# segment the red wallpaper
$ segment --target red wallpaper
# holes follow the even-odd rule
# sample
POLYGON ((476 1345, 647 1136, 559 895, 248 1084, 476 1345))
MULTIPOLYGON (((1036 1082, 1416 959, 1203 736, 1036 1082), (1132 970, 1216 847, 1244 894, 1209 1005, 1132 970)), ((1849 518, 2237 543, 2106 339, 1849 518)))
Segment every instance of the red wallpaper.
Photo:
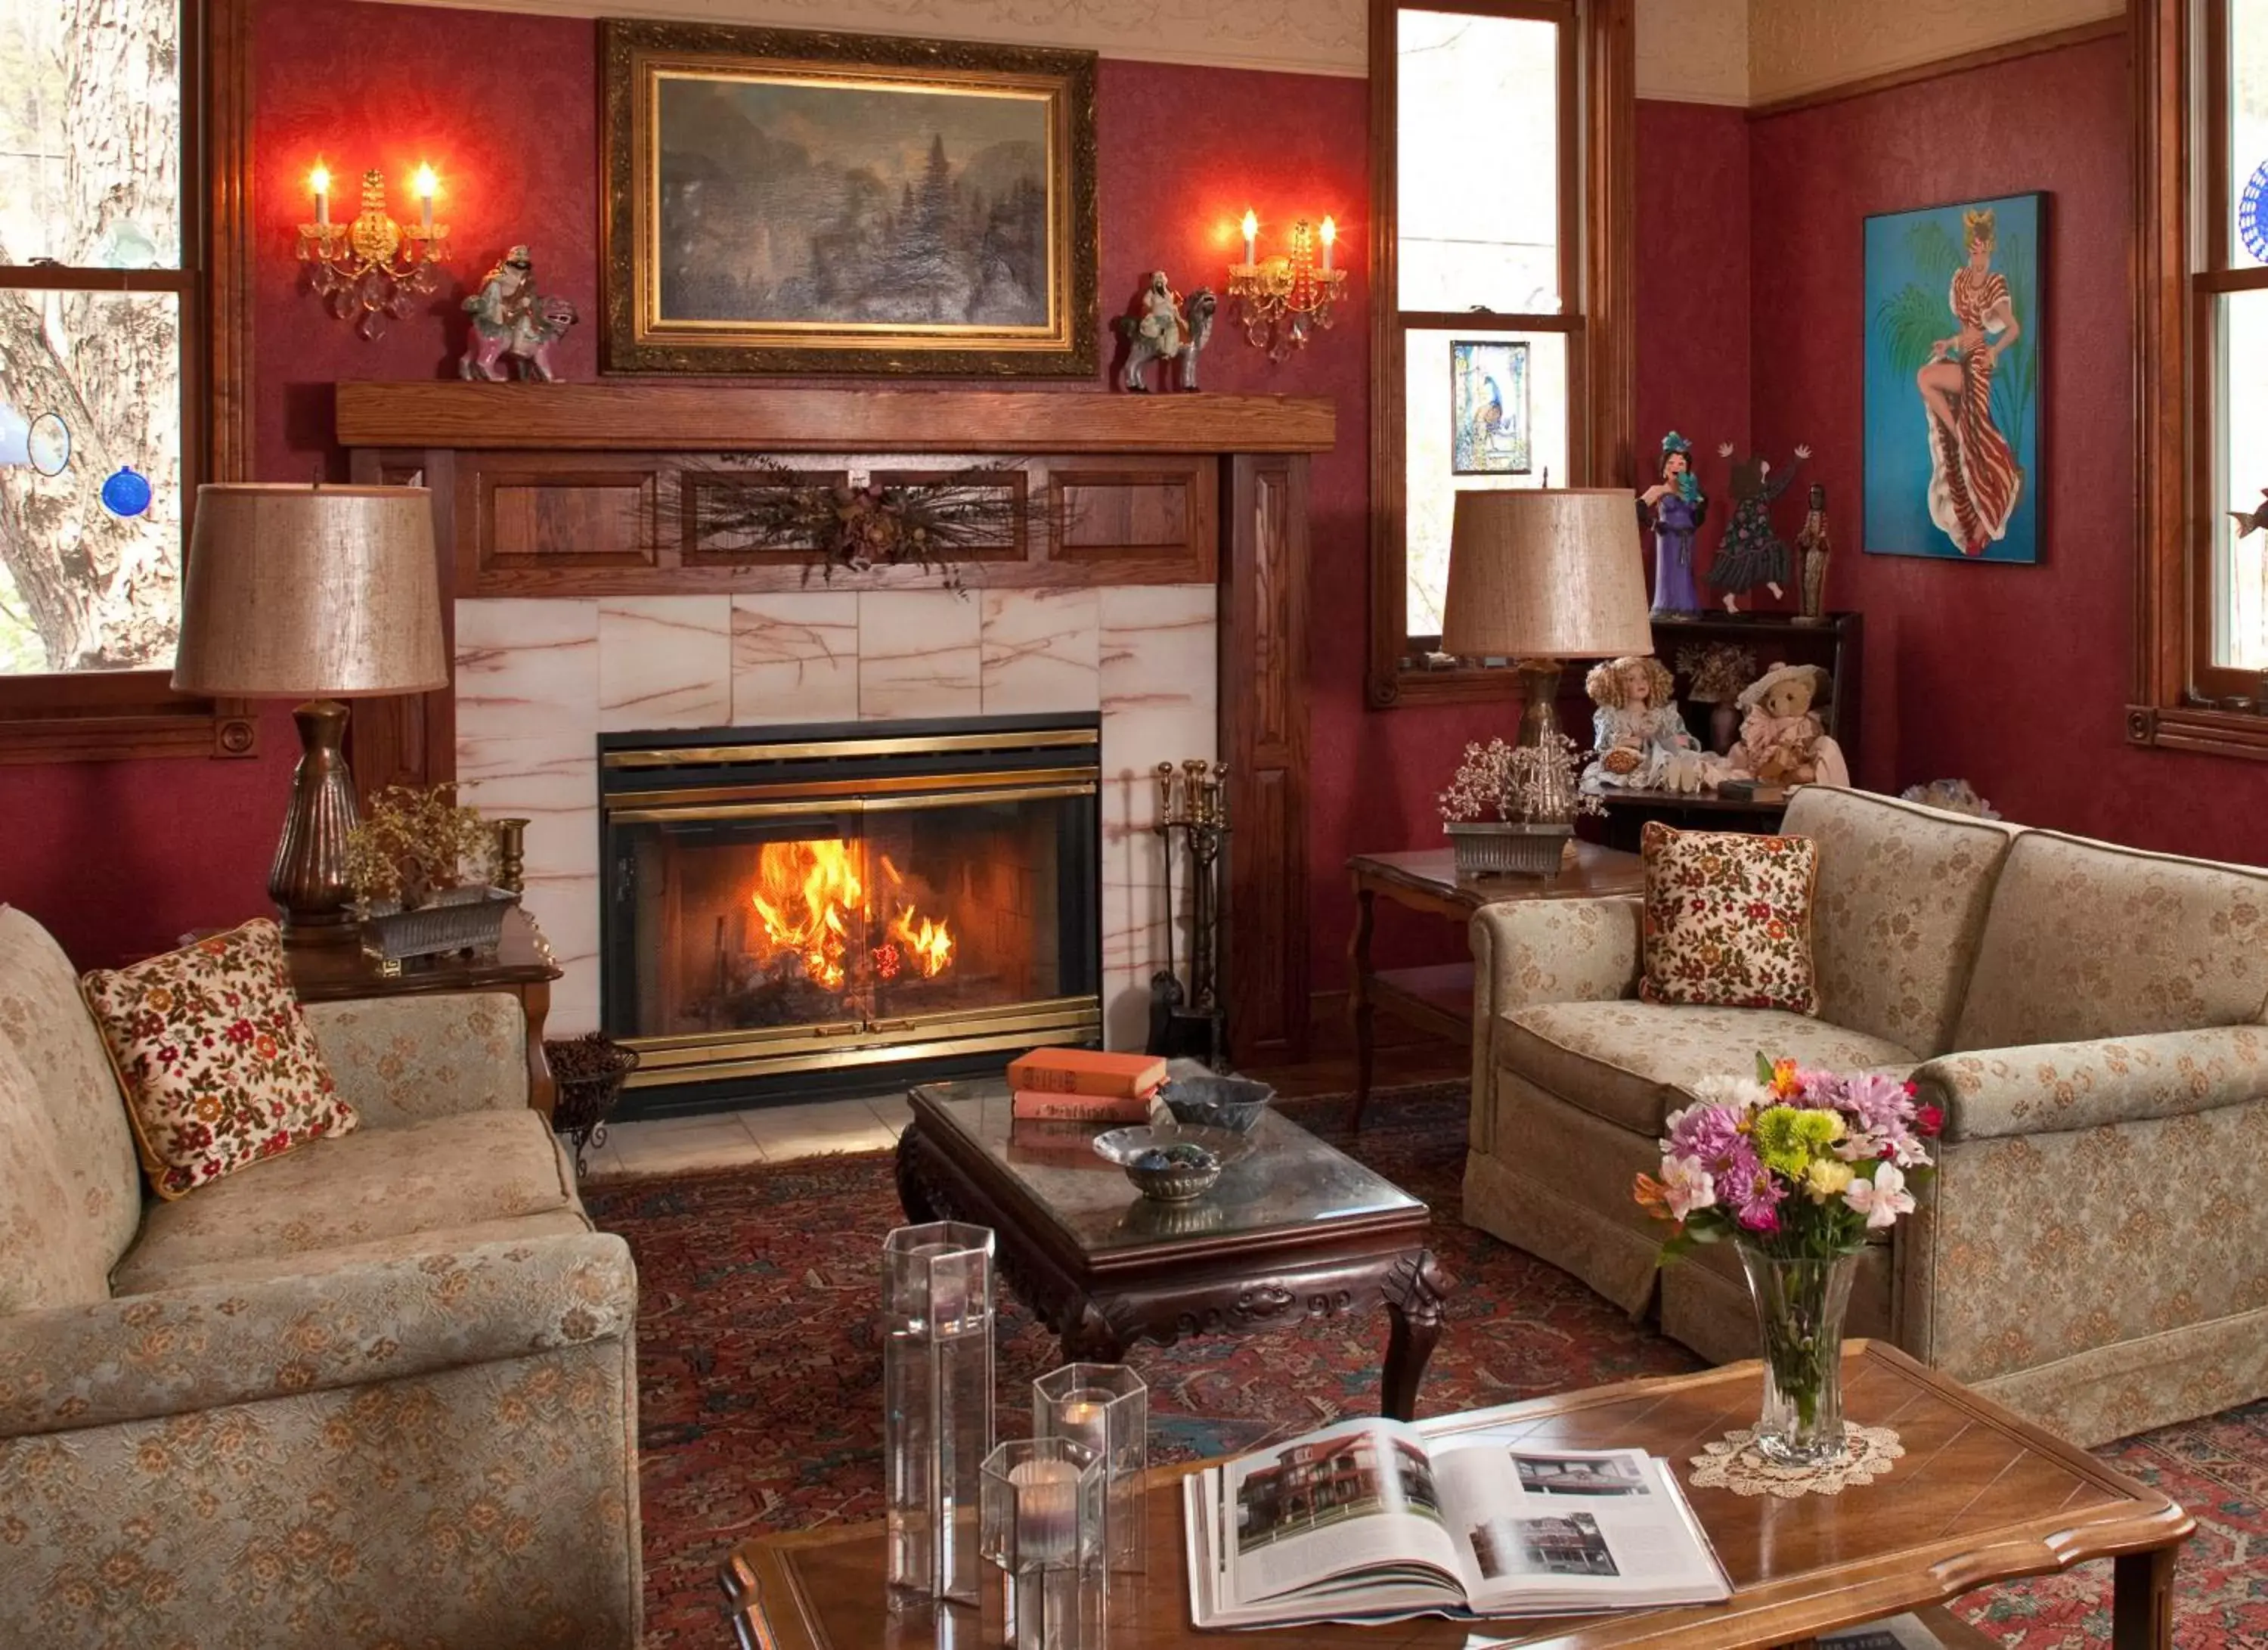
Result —
POLYGON ((1801 439, 1815 446, 1815 478, 1827 483, 1841 547, 1830 574, 1830 602, 1867 613, 1868 665, 1862 782, 1893 787, 1939 777, 1966 776, 2010 818, 2161 849, 2256 862, 2268 857, 2259 822, 2268 801, 2268 765, 2127 748, 2121 713, 2128 689, 2134 524, 2129 273, 2131 162, 2126 45, 2113 38, 1761 122, 1750 129, 1755 434, 1775 457, 1801 439), (2038 566, 1969 564, 1859 553, 1862 219, 1870 213, 2035 189, 2050 192, 2043 365, 2045 537, 2038 566))

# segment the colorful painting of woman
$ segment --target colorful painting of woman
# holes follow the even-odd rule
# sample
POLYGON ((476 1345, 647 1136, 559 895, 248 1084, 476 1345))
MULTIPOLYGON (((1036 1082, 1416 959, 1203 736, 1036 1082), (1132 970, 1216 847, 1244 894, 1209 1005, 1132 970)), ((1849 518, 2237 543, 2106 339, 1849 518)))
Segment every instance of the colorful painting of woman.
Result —
POLYGON ((1706 518, 1707 501, 1692 470, 1690 442, 1673 430, 1662 440, 1656 482, 1638 496, 1640 527, 1653 529, 1655 545, 1655 575, 1652 608, 1655 615, 1695 615, 1702 608, 1693 571, 1693 544, 1696 532, 1706 518))
POLYGON ((1873 217, 1866 225, 1867 358, 1863 549, 1870 551, 2021 563, 2037 560, 2039 270, 2043 197, 2033 194, 1873 217))

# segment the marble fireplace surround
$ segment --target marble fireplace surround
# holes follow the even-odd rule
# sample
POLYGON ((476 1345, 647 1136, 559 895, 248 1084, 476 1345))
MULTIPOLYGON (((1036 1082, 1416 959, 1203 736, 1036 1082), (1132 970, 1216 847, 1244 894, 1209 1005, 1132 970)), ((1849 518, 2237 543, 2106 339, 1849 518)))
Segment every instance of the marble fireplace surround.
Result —
POLYGON ((1298 1057, 1307 1030, 1307 499, 1310 456, 1334 446, 1336 417, 1327 398, 1240 394, 1132 395, 1069 389, 836 387, 626 379, 549 386, 391 381, 335 385, 333 422, 357 482, 429 486, 457 674, 446 690, 362 703, 352 758, 361 787, 458 781, 482 809, 529 817, 528 902, 564 965, 549 1030, 578 1032, 599 1020, 596 736, 615 732, 1067 711, 1098 712, 1101 726, 1105 1020, 1114 1045, 1142 1036, 1147 978, 1164 954, 1162 850, 1152 834, 1155 762, 1201 757, 1228 764, 1230 888, 1222 960, 1232 1037, 1240 1059, 1298 1057), (973 563, 965 596, 909 568, 880 568, 823 583, 806 564, 718 555, 688 527, 718 461, 752 453, 878 468, 905 454, 1016 462, 1035 478, 1021 554, 973 563), (1148 487, 1181 498, 1163 537, 1137 496, 1148 487), (1063 503, 1073 488, 1099 490, 1094 513, 1063 503))
POLYGON ((760 594, 459 600, 455 611, 456 768, 464 799, 490 814, 527 816, 526 903, 549 938, 565 973, 552 991, 551 1035, 599 1028, 600 840, 595 747, 600 733, 1086 711, 1101 715, 1103 998, 1109 1046, 1139 1047, 1146 1028, 1147 981, 1164 949, 1165 889, 1152 772, 1159 761, 1217 757, 1218 592, 1212 586, 1144 585, 1064 590, 811 591, 760 594))

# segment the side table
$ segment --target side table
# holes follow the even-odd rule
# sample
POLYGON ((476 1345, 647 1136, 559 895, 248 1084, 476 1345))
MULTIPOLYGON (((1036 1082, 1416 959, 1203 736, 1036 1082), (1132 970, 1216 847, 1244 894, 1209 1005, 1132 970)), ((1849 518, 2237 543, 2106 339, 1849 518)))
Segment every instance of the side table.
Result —
POLYGON ((1404 1021, 1455 1038, 1469 1038, 1473 996, 1472 964, 1469 961, 1397 969, 1374 970, 1369 959, 1376 897, 1466 924, 1475 910, 1491 903, 1528 900, 1557 900, 1636 895, 1643 892, 1643 865, 1639 855, 1578 840, 1572 858, 1555 876, 1458 875, 1449 847, 1351 857, 1347 863, 1356 900, 1356 921, 1349 943, 1348 1011, 1357 1045, 1355 1127, 1359 1130, 1372 1086, 1374 1053, 1373 1014, 1380 1006, 1404 1021))
POLYGON ((530 1105, 549 1119, 556 1104, 556 1086, 541 1046, 550 983, 562 974, 534 917, 519 907, 505 915, 501 944, 494 955, 469 957, 449 955, 407 960, 391 976, 354 944, 287 947, 286 955, 298 994, 304 1002, 323 1002, 436 993, 502 992, 518 998, 525 1021, 530 1105))

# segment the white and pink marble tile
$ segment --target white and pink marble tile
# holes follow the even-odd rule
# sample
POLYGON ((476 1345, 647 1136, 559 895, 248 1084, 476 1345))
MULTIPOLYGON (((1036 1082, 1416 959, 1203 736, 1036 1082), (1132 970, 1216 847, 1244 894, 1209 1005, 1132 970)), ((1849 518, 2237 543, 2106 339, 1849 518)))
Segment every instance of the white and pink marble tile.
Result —
POLYGON ((980 667, 981 708, 986 716, 1093 711, 1100 708, 1099 640, 1099 600, 1094 589, 1054 590, 1007 590, 981 592, 980 667))
POLYGON ((733 596, 731 644, 731 720, 735 726, 856 720, 859 714, 859 594, 852 592, 817 591, 733 596))
POLYGON ((459 739, 502 739, 596 733, 599 652, 597 602, 573 599, 486 599, 460 600, 455 608, 455 691, 459 739))
POLYGON ((532 871, 526 878, 521 902, 541 931, 563 971, 563 977, 553 983, 546 1035, 567 1036, 600 1028, 599 877, 595 874, 539 874, 532 871))
POLYGON ((589 733, 490 740, 460 733, 457 741, 457 770, 460 799, 490 817, 526 818, 525 868, 530 875, 595 876, 599 857, 594 737, 589 733))
POLYGON ((976 716, 982 709, 980 653, 981 609, 976 596, 945 591, 861 592, 858 598, 859 680, 858 714, 862 720, 976 716))
POLYGON ((606 731, 708 727, 727 726, 732 715, 732 606, 729 595, 604 598, 598 604, 598 696, 600 726, 606 731))

